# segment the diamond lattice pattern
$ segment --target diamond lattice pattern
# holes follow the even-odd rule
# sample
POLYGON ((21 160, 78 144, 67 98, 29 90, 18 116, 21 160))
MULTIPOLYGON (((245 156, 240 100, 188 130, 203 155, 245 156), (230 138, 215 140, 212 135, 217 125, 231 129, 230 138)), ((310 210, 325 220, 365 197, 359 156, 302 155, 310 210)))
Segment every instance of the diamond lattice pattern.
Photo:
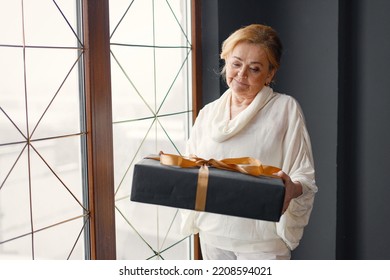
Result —
POLYGON ((110 5, 112 88, 115 175, 115 184, 117 239, 117 259, 187 259, 191 257, 190 243, 189 238, 180 234, 178 209, 130 202, 133 165, 143 157, 149 154, 155 154, 160 151, 179 154, 184 152, 191 117, 190 66, 191 48, 189 30, 189 1, 177 0, 143 0, 127 1, 111 0, 110 5))
POLYGON ((84 242, 82 235, 88 216, 88 212, 83 203, 82 148, 81 141, 85 134, 80 123, 80 109, 79 68, 83 53, 82 44, 77 32, 78 19, 77 12, 79 1, 55 0, 26 0, 22 1, 2 0, 0 6, 0 73, 1 80, 0 87, 0 259, 84 259, 84 242))

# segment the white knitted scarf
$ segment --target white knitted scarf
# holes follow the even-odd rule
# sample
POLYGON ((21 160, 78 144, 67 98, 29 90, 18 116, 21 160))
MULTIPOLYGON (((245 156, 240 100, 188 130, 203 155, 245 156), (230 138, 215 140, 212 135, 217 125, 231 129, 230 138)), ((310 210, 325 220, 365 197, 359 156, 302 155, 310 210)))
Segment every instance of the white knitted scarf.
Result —
POLYGON ((214 114, 214 116, 211 122, 212 128, 212 139, 218 142, 223 142, 235 135, 242 130, 255 115, 267 104, 275 95, 271 87, 264 86, 261 91, 257 94, 255 98, 247 108, 236 116, 234 119, 230 120, 231 90, 229 89, 219 98, 214 114))

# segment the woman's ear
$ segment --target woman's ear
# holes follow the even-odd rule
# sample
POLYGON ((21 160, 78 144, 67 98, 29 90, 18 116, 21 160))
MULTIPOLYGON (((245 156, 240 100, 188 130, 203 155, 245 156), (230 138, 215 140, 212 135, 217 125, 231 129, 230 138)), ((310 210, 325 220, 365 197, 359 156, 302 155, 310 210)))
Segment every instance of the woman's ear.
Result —
POLYGON ((268 86, 272 83, 270 82, 272 82, 277 70, 273 68, 274 69, 270 70, 268 75, 266 81, 265 85, 268 86))

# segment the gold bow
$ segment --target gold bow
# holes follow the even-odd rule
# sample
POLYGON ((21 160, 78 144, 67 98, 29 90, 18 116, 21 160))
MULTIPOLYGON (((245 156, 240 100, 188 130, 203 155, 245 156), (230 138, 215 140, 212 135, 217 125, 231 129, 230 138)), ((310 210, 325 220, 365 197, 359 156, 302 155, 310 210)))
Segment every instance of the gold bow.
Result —
POLYGON ((196 197, 195 206, 195 210, 200 211, 205 211, 207 192, 209 171, 208 166, 220 169, 238 172, 254 176, 258 176, 262 175, 265 176, 278 177, 273 174, 281 170, 280 168, 266 165, 262 165, 260 161, 254 158, 249 157, 233 158, 228 158, 220 160, 211 159, 207 160, 194 156, 186 157, 160 152, 159 156, 150 156, 145 158, 159 160, 161 164, 171 166, 177 166, 183 168, 200 167, 198 177, 196 197))

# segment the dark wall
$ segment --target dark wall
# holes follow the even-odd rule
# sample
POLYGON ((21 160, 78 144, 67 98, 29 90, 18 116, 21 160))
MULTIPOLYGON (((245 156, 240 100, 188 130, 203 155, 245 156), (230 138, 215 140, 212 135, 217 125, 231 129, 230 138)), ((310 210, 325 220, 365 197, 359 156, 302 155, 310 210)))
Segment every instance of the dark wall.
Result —
POLYGON ((390 226, 388 214, 390 210, 390 204, 387 200, 390 196, 390 184, 388 180, 390 152, 390 75, 388 69, 390 58, 390 18, 387 14, 390 10, 390 2, 385 0, 362 0, 356 1, 340 1, 340 13, 344 15, 340 23, 340 35, 339 108, 339 144, 338 155, 339 159, 338 192, 337 254, 338 259, 390 259, 390 226))
POLYGON ((201 21, 202 29, 202 72, 203 96, 202 94, 203 104, 207 104, 216 99, 220 96, 220 87, 219 66, 219 53, 220 51, 219 34, 218 1, 214 0, 209 1, 205 0, 201 1, 202 11, 202 17, 201 21))
POLYGON ((311 219, 300 245, 293 253, 293 259, 363 259, 390 258, 390 238, 390 227, 385 215, 390 209, 384 197, 390 197, 390 188, 386 182, 385 165, 389 166, 389 134, 390 112, 389 75, 385 68, 389 60, 390 31, 384 31, 390 27, 390 21, 386 14, 390 9, 390 2, 377 0, 293 0, 268 1, 264 0, 204 0, 202 12, 203 54, 207 59, 203 60, 203 100, 205 104, 219 97, 225 89, 224 83, 218 79, 220 45, 227 36, 239 27, 252 23, 261 23, 273 26, 279 33, 285 49, 274 90, 294 96, 302 106, 311 138, 316 167, 316 178, 319 189, 311 219), (383 171, 380 175, 376 170, 383 171))

